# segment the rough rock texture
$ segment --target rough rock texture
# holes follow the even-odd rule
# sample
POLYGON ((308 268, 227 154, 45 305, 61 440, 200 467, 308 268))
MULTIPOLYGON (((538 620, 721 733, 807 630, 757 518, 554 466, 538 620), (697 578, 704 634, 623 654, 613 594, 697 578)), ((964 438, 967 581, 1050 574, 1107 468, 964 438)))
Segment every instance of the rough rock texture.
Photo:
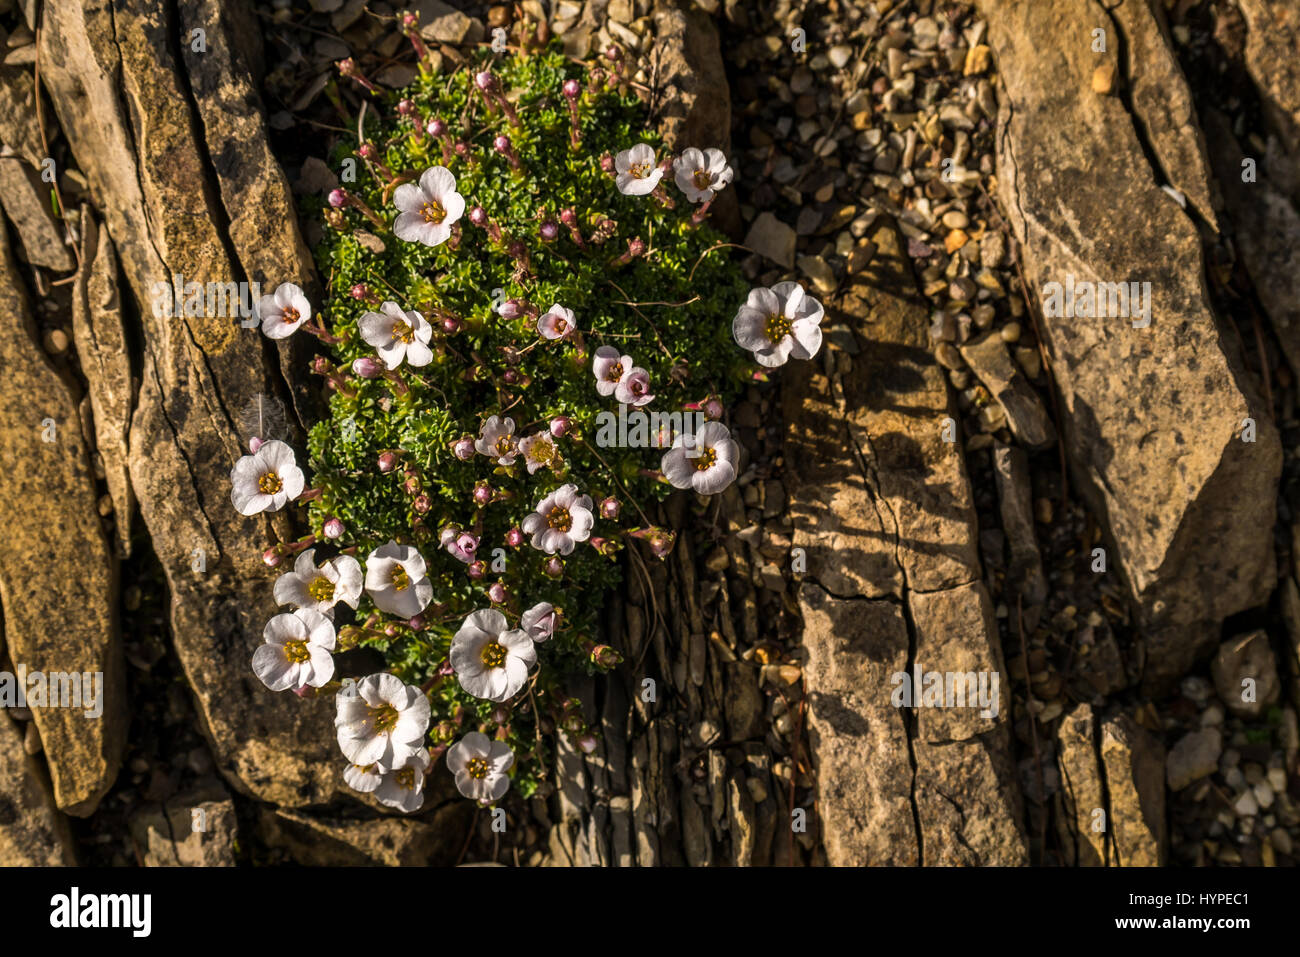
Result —
POLYGON ((1300 45, 1300 8, 1288 0, 1240 0, 1238 7, 1247 25, 1245 56, 1247 68, 1259 90, 1270 136, 1262 164, 1284 193, 1300 202, 1300 66, 1294 53, 1300 45))
POLYGON ((0 708, 0 867, 75 865, 74 843, 67 820, 57 809, 46 778, 37 760, 24 753, 22 729, 0 708))
POLYGON ((165 803, 145 806, 136 813, 129 823, 131 838, 144 866, 187 866, 218 867, 235 866, 235 844, 238 834, 238 823, 234 806, 226 789, 214 780, 209 786, 169 798, 165 803))
POLYGON ((1222 734, 1218 728, 1211 727, 1188 733, 1180 738, 1169 752, 1166 762, 1166 777, 1170 791, 1178 791, 1191 783, 1215 772, 1222 752, 1222 734))
MULTIPOLYGON (((1145 625, 1162 631, 1143 677, 1150 688, 1168 683, 1205 650, 1205 626, 1263 600, 1275 581, 1270 537, 1281 454, 1277 434, 1206 297, 1201 243, 1193 219, 1159 188, 1164 174, 1151 168, 1142 149, 1141 122, 1129 114, 1122 99, 1095 94, 1088 82, 1098 58, 1082 38, 1107 17, 1098 3, 1069 0, 1009 4, 984 1, 1003 84, 998 147, 1003 186, 999 195, 1021 247, 1027 282, 1040 291, 1046 282, 1150 282, 1152 317, 1146 328, 1134 328, 1129 318, 1045 317, 1045 334, 1061 396, 1067 448, 1084 490, 1109 533, 1145 625), (1256 442, 1240 440, 1246 418, 1255 422, 1256 442), (1057 65, 1051 71, 1040 68, 1046 55, 1057 65)), ((1127 36, 1134 51, 1149 49, 1146 37, 1127 36)), ((1171 71, 1161 83, 1182 83, 1171 71)))
POLYGON ((454 864, 464 842, 464 834, 473 816, 473 807, 468 801, 458 800, 451 804, 421 813, 418 817, 352 818, 333 817, 281 809, 261 808, 259 824, 265 839, 272 845, 286 848, 297 863, 307 866, 448 866, 454 864))
POLYGON ((868 237, 878 250, 869 270, 854 278, 826 325, 846 324, 857 354, 826 349, 821 358, 829 375, 817 372, 813 362, 790 367, 785 385, 786 454, 794 544, 807 550, 808 570, 800 595, 808 656, 809 728, 820 788, 819 810, 827 822, 827 855, 832 864, 876 863, 887 847, 890 861, 929 864, 1011 864, 1027 862, 1020 796, 1011 761, 1007 693, 986 718, 975 708, 897 710, 891 702, 894 672, 1003 672, 997 632, 977 557, 975 516, 960 446, 941 438, 950 403, 944 375, 925 347, 928 313, 919 301, 893 223, 881 221, 868 237), (907 785, 916 823, 898 815, 907 785), (898 845, 910 826, 920 828, 916 848, 898 845), (881 741, 904 741, 909 748, 882 749, 881 741))
POLYGON ((715 147, 730 153, 730 94, 720 53, 718 33, 709 15, 692 6, 684 9, 666 0, 659 0, 653 9, 658 85, 656 92, 660 131, 669 150, 679 150, 688 147, 715 147))
POLYGON ((1056 440, 1055 429, 1044 405, 1036 391, 1013 361, 1003 340, 995 329, 960 346, 961 355, 1005 412, 1008 427, 1020 443, 1032 450, 1040 450, 1051 446, 1056 440))
POLYGON ((1230 711, 1241 717, 1258 718, 1279 701, 1280 685, 1275 657, 1265 631, 1256 630, 1235 636, 1222 643, 1211 662, 1211 674, 1219 697, 1230 711))
MULTIPOLYGON (((237 282, 259 271, 260 255, 284 254, 277 279, 306 278, 292 256, 302 243, 289 237, 263 251, 262 238, 242 229, 239 204, 252 195, 275 198, 284 176, 255 147, 245 106, 256 99, 231 92, 249 79, 237 71, 216 85, 191 78, 173 55, 176 27, 157 6, 134 0, 106 7, 54 0, 44 5, 41 51, 42 74, 65 134, 91 182, 132 291, 141 307, 145 348, 143 378, 130 430, 130 475, 140 509, 169 583, 176 650, 196 697, 219 767, 237 789, 289 808, 326 801, 341 784, 333 747, 330 699, 311 701, 267 692, 247 666, 265 622, 274 612, 270 577, 259 557, 270 535, 266 518, 238 516, 229 502, 229 468, 244 449, 236 425, 239 410, 259 393, 274 393, 279 378, 256 329, 241 329, 238 316, 180 319, 153 314, 154 285, 180 273, 186 282, 237 282), (236 111, 205 140, 203 121, 222 111, 224 102, 236 111), (207 188, 214 171, 228 205, 207 188), (204 104, 196 117, 188 106, 191 95, 204 104)), ((222 4, 222 17, 208 21, 210 53, 214 35, 231 44, 224 17, 235 4, 222 4)), ((281 224, 290 237, 296 227, 291 217, 281 224)))
POLYGON ((1168 850, 1165 826, 1165 750, 1158 740, 1135 722, 1130 715, 1121 713, 1102 721, 1100 747, 1110 804, 1109 824, 1113 835, 1116 866, 1161 866, 1165 864, 1168 850))
POLYGON ((0 142, 9 147, 32 167, 39 168, 45 156, 36 119, 35 86, 32 72, 22 68, 0 65, 0 142))
POLYGON ((73 254, 65 243, 63 226, 56 222, 50 207, 51 185, 42 182, 39 172, 17 154, 0 155, 0 197, 6 214, 17 230, 21 245, 19 251, 25 262, 57 271, 67 271, 75 266, 73 254))
POLYGON ((1063 718, 1057 731, 1058 765, 1061 781, 1061 812, 1057 817, 1067 864, 1073 866, 1106 866, 1109 861, 1107 807, 1104 790, 1104 780, 1097 748, 1094 715, 1091 707, 1084 702, 1063 718))
POLYGON ((72 382, 52 366, 39 346, 21 282, 10 255, 6 230, 0 227, 0 376, 6 385, 0 392, 0 527, 12 531, 0 540, 0 598, 10 660, 31 672, 76 674, 76 707, 31 707, 48 755, 56 802, 67 814, 90 815, 112 783, 122 759, 127 724, 123 661, 117 614, 118 569, 99 521, 95 520, 97 497, 72 382), (95 673, 102 675, 101 715, 92 717, 95 673), (90 679, 86 695, 81 695, 82 674, 90 679))

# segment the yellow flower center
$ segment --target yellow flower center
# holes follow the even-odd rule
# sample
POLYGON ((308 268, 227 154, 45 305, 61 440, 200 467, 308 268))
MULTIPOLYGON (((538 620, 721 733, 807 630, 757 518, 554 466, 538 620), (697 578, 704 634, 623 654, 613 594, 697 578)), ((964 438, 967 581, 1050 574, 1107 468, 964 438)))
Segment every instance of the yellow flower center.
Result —
POLYGON ((402 591, 411 586, 411 580, 405 568, 400 564, 396 564, 393 569, 390 576, 390 581, 396 591, 402 591))
POLYGON ((513 450, 514 444, 512 436, 508 435, 502 435, 496 441, 494 448, 499 456, 506 456, 513 450))
POLYGON ((291 324, 297 322, 300 317, 299 311, 292 307, 286 307, 282 314, 282 321, 287 324, 291 324))
POLYGON ((421 205, 420 212, 426 223, 437 224, 442 223, 446 216, 446 210, 435 200, 429 200, 421 205))
POLYGON ((376 734, 387 734, 393 730, 398 720, 399 714, 396 708, 389 704, 383 704, 369 709, 369 715, 376 734))
POLYGON ((413 341, 414 335, 413 327, 404 320, 397 320, 394 324, 392 332, 394 339, 408 344, 413 341))
POLYGON ((529 449, 529 458, 534 461, 544 465, 551 462, 555 454, 555 448, 552 442, 548 439, 543 438, 535 442, 529 449))
POLYGON ((396 781, 399 786, 408 790, 414 790, 416 786, 416 782, 414 769, 410 767, 404 767, 396 771, 394 775, 396 781))
POLYGON ((645 178, 649 176, 652 166, 651 164, 643 163, 635 163, 630 166, 630 171, 631 175, 637 178, 645 178))
POLYGON ((467 763, 466 768, 467 773, 473 778, 477 780, 481 780, 487 776, 489 768, 487 760, 480 757, 471 758, 467 763))
POLYGON ((791 322, 782 315, 774 313, 768 315, 764 332, 765 338, 774 345, 780 342, 791 333, 791 322))
POLYGON ((698 471, 704 471, 714 466, 717 460, 717 454, 714 448, 706 448, 701 451, 694 461, 694 468, 698 471))
POLYGON ((551 509, 548 515, 547 521, 550 528, 563 532, 568 532, 572 526, 572 518, 568 509, 557 505, 551 509))
POLYGON ((697 189, 702 190, 706 190, 711 186, 712 180, 711 174, 706 169, 699 169, 694 172, 693 177, 693 182, 697 189))
POLYGON ((507 659, 507 649, 497 641, 491 641, 484 646, 481 652, 481 660, 485 667, 493 669, 502 667, 507 659))
POLYGON ((286 642, 284 646, 284 651, 286 659, 291 663, 298 664, 306 662, 310 660, 310 656, 306 640, 294 639, 286 642))
POLYGON ((556 317, 554 321, 554 329, 557 334, 563 335, 568 327, 567 321, 561 317, 556 317))
POLYGON ((267 472, 258 478, 258 487, 260 492, 264 494, 274 494, 279 492, 283 487, 283 483, 280 477, 274 472, 267 472))
POLYGON ((622 378, 623 372, 623 366, 621 362, 610 367, 607 373, 606 380, 612 382, 617 382, 622 378))
POLYGON ((325 602, 329 601, 333 598, 335 589, 334 583, 324 577, 318 577, 311 582, 307 588, 308 593, 314 601, 321 602, 325 602))

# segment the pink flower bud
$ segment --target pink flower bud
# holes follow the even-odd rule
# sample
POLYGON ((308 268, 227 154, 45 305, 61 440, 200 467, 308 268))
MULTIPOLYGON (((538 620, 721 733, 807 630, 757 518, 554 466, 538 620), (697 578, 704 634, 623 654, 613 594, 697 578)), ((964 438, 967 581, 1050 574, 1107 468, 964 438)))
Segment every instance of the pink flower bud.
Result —
POLYGON ((574 99, 578 97, 581 91, 581 86, 576 79, 569 79, 563 85, 562 90, 564 96, 570 99, 574 99))
POLYGON ((440 118, 431 118, 426 124, 426 131, 430 134, 439 138, 445 135, 447 127, 444 121, 440 118))
POLYGON ((608 173, 613 173, 615 170, 614 158, 608 153, 601 155, 600 164, 602 170, 608 173))
POLYGON ((571 208, 566 208, 560 212, 560 220, 566 227, 574 227, 577 223, 577 217, 575 211, 571 208))
POLYGON ((622 656, 614 649, 607 645, 598 645, 592 649, 590 656, 592 663, 599 667, 606 669, 610 669, 614 667, 622 660, 622 656))
POLYGON ((475 75, 474 80, 477 87, 481 90, 486 92, 495 89, 496 85, 496 79, 490 71, 483 70, 475 75))
POLYGON ((444 331, 447 335, 454 335, 460 330, 461 326, 460 320, 455 317, 443 317, 441 325, 444 331))
POLYGON ((344 524, 336 517, 331 517, 324 522, 323 529, 323 533, 326 538, 331 539, 337 539, 341 537, 345 530, 344 524))
POLYGON ((499 581, 489 586, 487 594, 491 602, 495 604, 502 604, 506 601, 507 595, 506 589, 499 581))
POLYGON ((416 512, 420 514, 425 514, 431 509, 431 502, 428 496, 424 494, 420 494, 413 500, 413 507, 416 512))
POLYGON ((551 242, 558 238, 559 232, 559 226, 552 220, 544 220, 539 227, 539 234, 541 239, 546 242, 551 242))
POLYGON ((468 157, 469 153, 469 144, 463 140, 455 142, 454 149, 456 155, 462 158, 468 157))
POLYGON ((347 204, 348 196, 347 191, 340 187, 333 190, 328 194, 328 201, 331 206, 336 208, 340 208, 347 204))
POLYGON ((550 577, 558 579, 563 575, 563 561, 557 556, 550 556, 543 565, 544 573, 550 577))
POLYGON ((509 719, 509 711, 504 705, 500 705, 492 710, 492 720, 498 724, 503 724, 509 719))
POLYGON ((373 357, 363 356, 353 361, 351 368, 354 374, 367 379, 373 379, 383 374, 385 367, 381 361, 373 357))
POLYGON ((474 439, 467 436, 456 441, 453 445, 453 452, 457 458, 463 461, 467 461, 473 457, 475 453, 474 439))
POLYGON ((615 62, 621 60, 623 55, 623 52, 617 44, 611 44, 604 52, 605 57, 609 60, 615 62))
POLYGON ((551 420, 549 424, 549 430, 554 437, 562 437, 572 430, 572 423, 570 418, 566 416, 560 416, 551 420))
POLYGON ((378 152, 373 143, 365 142, 360 145, 357 151, 360 157, 364 159, 370 160, 374 159, 378 156, 378 152))
POLYGON ((249 448, 251 453, 256 453, 264 443, 263 439, 254 435, 249 441, 249 448))
POLYGON ((524 542, 524 536, 521 530, 517 526, 509 529, 505 536, 505 540, 508 545, 512 547, 518 547, 524 542))
POLYGON ((520 380, 520 375, 515 369, 509 369, 503 375, 503 379, 506 384, 517 384, 520 380))
POLYGON ((493 142, 494 149, 504 154, 510 152, 512 145, 510 138, 503 134, 496 137, 493 142))
POLYGON ((401 27, 408 30, 417 26, 419 21, 418 15, 411 11, 403 11, 400 17, 401 27))
POLYGON ((424 628, 426 623, 424 615, 416 615, 409 620, 408 624, 410 628, 416 631, 420 631, 424 628))
POLYGON ((273 568, 278 566, 281 562, 283 557, 280 551, 277 547, 267 548, 263 555, 263 560, 266 565, 273 568))
POLYGON ((415 105, 412 100, 405 98, 398 102, 397 107, 397 112, 404 116, 409 116, 415 112, 415 105))
POLYGON ((524 310, 519 300, 512 298, 504 301, 499 309, 499 314, 506 319, 514 319, 522 315, 524 310))
POLYGON ((601 516, 606 519, 613 520, 618 519, 621 509, 621 503, 615 498, 611 496, 602 500, 599 506, 601 516))
POLYGON ((480 482, 475 485, 473 492, 473 498, 475 503, 480 506, 486 506, 492 501, 493 495, 493 489, 487 482, 480 482))
POLYGON ((588 733, 579 737, 577 741, 577 745, 584 753, 589 754, 594 752, 598 744, 597 738, 593 735, 588 733))
POLYGON ((316 695, 316 688, 309 685, 303 685, 293 689, 294 694, 300 697, 304 698, 316 695))
POLYGON ((715 397, 711 397, 702 404, 702 409, 707 419, 714 421, 720 420, 722 418, 724 411, 723 405, 719 399, 715 397))
POLYGON ((470 578, 476 580, 483 578, 487 570, 486 564, 481 560, 476 560, 468 565, 467 572, 470 578))
POLYGON ((352 297, 357 300, 365 300, 370 294, 369 288, 364 283, 359 283, 351 287, 350 293, 352 297))
POLYGON ((399 633, 396 624, 389 623, 382 629, 385 635, 391 638, 397 637, 398 633, 399 633))
POLYGON ((384 473, 390 472, 398 465, 398 460, 395 453, 390 451, 381 453, 378 458, 378 467, 380 471, 384 473))
POLYGON ((488 218, 486 212, 481 206, 474 206, 468 211, 468 216, 472 224, 482 227, 487 224, 488 218))

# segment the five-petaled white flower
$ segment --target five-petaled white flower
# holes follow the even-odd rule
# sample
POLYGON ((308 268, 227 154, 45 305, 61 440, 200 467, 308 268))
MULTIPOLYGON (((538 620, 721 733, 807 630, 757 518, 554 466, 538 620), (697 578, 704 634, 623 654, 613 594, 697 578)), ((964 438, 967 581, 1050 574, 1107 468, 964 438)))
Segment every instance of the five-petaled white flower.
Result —
POLYGON ((706 422, 694 436, 682 435, 675 440, 673 447, 662 459, 661 470, 675 488, 693 488, 697 493, 707 495, 721 491, 735 480, 740 447, 731 437, 729 429, 720 422, 706 422))
POLYGON ((467 734, 447 751, 446 762, 449 769, 453 774, 460 793, 483 804, 488 804, 500 799, 509 788, 510 779, 507 773, 514 761, 514 754, 505 743, 491 740, 481 732, 474 731, 467 734))
POLYGON ((347 681, 336 697, 337 711, 335 721, 338 742, 344 755, 352 764, 360 766, 378 765, 377 770, 383 772, 403 767, 425 749, 424 740, 430 721, 430 707, 427 697, 419 688, 406 685, 395 675, 379 672, 358 681, 347 681))
POLYGON ((579 495, 575 484, 565 484, 542 499, 534 512, 525 517, 521 526, 524 532, 532 536, 531 546, 553 556, 557 552, 564 555, 572 553, 576 544, 589 538, 594 522, 591 499, 587 494, 579 495))
POLYGON ((527 681, 529 670, 536 661, 536 652, 531 638, 522 629, 509 630, 506 616, 494 609, 484 609, 469 614, 453 638, 448 658, 462 688, 473 696, 497 702, 506 701, 522 688, 527 681))
POLYGON ((424 800, 422 792, 426 776, 431 760, 427 747, 421 747, 403 766, 383 773, 382 778, 374 793, 376 798, 385 805, 409 813, 419 810, 424 800))
POLYGON ((599 394, 605 396, 613 394, 620 383, 634 368, 634 363, 630 355, 621 354, 615 347, 605 345, 596 349, 593 360, 593 373, 596 379, 596 387, 599 394))
POLYGON ((314 561, 315 549, 307 549, 296 558, 293 571, 281 575, 274 585, 274 596, 277 604, 312 609, 332 618, 335 604, 342 602, 356 609, 362 590, 362 574, 359 562, 349 555, 338 555, 317 566, 314 561))
POLYGON ((417 616, 432 600, 433 586, 427 575, 426 562, 413 546, 400 545, 391 540, 370 553, 366 562, 365 588, 374 603, 381 611, 407 618, 417 616))
POLYGON ((734 173, 721 150, 712 148, 702 151, 693 147, 685 150, 674 162, 675 183, 692 203, 702 203, 713 199, 716 193, 732 181, 734 173))
POLYGON ((663 170, 658 166, 653 148, 649 144, 642 143, 620 152, 615 156, 616 183, 618 190, 627 195, 644 195, 652 192, 659 183, 663 170))
POLYGON ((302 289, 295 284, 285 283, 278 286, 274 294, 260 297, 255 307, 255 314, 261 321, 262 333, 273 339, 283 339, 293 334, 312 314, 311 305, 302 289))
POLYGON ((553 635, 557 619, 557 615, 553 605, 548 602, 540 602, 521 614, 520 628, 535 642, 540 642, 548 639, 553 635))
POLYGON ((549 340, 559 340, 571 336, 577 329, 573 311, 555 303, 546 313, 539 317, 537 325, 538 332, 545 338, 549 340))
POLYGON ((399 211, 393 225, 394 234, 402 240, 436 246, 446 241, 451 235, 451 227, 465 212, 465 200, 456 190, 456 178, 446 167, 434 166, 422 173, 418 185, 406 183, 398 187, 393 196, 394 203, 399 211))
POLYGON ((525 437, 519 441, 519 450, 523 455, 530 476, 542 467, 555 467, 560 460, 558 450, 552 437, 546 432, 538 432, 525 437))
POLYGON ((475 443, 475 448, 479 453, 487 456, 502 466, 510 466, 514 462, 519 450, 517 441, 514 435, 515 424, 512 418, 492 415, 482 425, 479 436, 475 443))
POLYGON ((395 302, 387 301, 381 304, 381 312, 367 312, 360 319, 358 325, 362 338, 376 349, 389 370, 395 369, 405 360, 410 366, 421 367, 432 362, 433 354, 428 344, 432 336, 432 327, 420 313, 415 311, 405 312, 395 302))
POLYGON ((318 611, 302 607, 295 612, 278 614, 269 620, 264 629, 264 643, 256 649, 252 657, 252 668, 260 680, 273 692, 306 687, 323 687, 333 677, 335 666, 332 654, 336 641, 335 629, 331 621, 318 611))
POLYGON ((639 408, 653 400, 654 395, 650 390, 650 381, 648 372, 644 369, 639 367, 632 367, 615 386, 614 395, 617 401, 624 404, 639 408))
POLYGON ((819 351, 822 340, 820 324, 825 311, 819 301, 806 294, 799 282, 785 281, 768 288, 753 288, 733 319, 733 336, 738 344, 751 351, 759 364, 768 367, 782 366, 791 356, 797 359, 809 359, 819 351))
POLYGON ((232 490, 231 495, 232 503, 241 514, 247 516, 266 511, 277 511, 301 494, 305 485, 304 473, 297 467, 292 447, 279 440, 270 440, 263 443, 255 453, 241 457, 231 471, 232 490))

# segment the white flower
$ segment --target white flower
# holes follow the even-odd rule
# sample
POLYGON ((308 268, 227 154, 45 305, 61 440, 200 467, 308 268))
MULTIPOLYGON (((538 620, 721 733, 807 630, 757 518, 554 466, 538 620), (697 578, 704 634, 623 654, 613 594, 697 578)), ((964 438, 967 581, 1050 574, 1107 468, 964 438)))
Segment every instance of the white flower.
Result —
POLYGON ((292 448, 280 440, 270 440, 263 443, 255 453, 241 457, 231 471, 232 503, 240 513, 247 516, 266 511, 276 511, 301 494, 305 485, 304 475, 297 466, 292 448))
POLYGON ((801 285, 787 280, 769 288, 756 288, 751 290, 744 305, 740 307, 733 321, 733 336, 738 344, 752 352, 760 365, 774 367, 782 365, 792 356, 797 359, 809 359, 819 351, 822 340, 820 324, 825 311, 819 301, 805 293, 801 285))
POLYGON ((514 763, 514 754, 504 742, 492 741, 483 733, 475 731, 467 734, 447 751, 446 761, 448 768, 454 775, 457 787, 462 795, 486 804, 500 799, 509 788, 510 782, 507 772, 514 763))
POLYGON ((640 367, 632 367, 615 386, 614 394, 617 401, 624 404, 639 408, 653 400, 654 395, 650 390, 650 381, 648 372, 640 367))
POLYGON ((713 199, 716 193, 732 181, 734 173, 721 150, 711 148, 703 151, 696 148, 688 148, 674 161, 675 183, 692 203, 702 203, 713 199))
POLYGON ((524 532, 532 536, 531 543, 533 547, 552 555, 558 552, 565 555, 572 553, 576 543, 588 540, 594 521, 591 498, 586 495, 578 495, 576 485, 565 484, 542 499, 534 512, 525 517, 521 527, 524 532))
POLYGON ((366 562, 365 588, 377 608, 385 612, 408 619, 417 615, 432 601, 433 585, 427 576, 425 560, 415 548, 391 541, 371 552, 366 562))
POLYGON ((407 685, 394 675, 380 672, 356 682, 348 681, 336 696, 337 712, 335 722, 338 742, 345 757, 353 764, 364 767, 377 764, 380 772, 402 767, 424 749, 424 738, 430 722, 430 706, 427 698, 419 688, 407 685))
POLYGON ((472 696, 498 702, 507 700, 520 690, 527 681, 529 670, 536 661, 536 652, 529 636, 522 630, 509 630, 506 617, 494 608, 472 612, 465 620, 453 638, 448 657, 462 688, 472 696))
POLYGON ((294 570, 280 576, 273 587, 276 604, 313 609, 331 618, 335 604, 343 602, 356 609, 362 590, 362 574, 359 562, 349 555, 337 555, 318 567, 314 561, 315 549, 308 549, 301 553, 295 561, 294 570))
POLYGON ((519 451, 523 454, 529 475, 534 473, 540 468, 548 466, 554 467, 560 457, 554 441, 547 432, 538 432, 521 439, 519 445, 519 451))
POLYGON ((422 806, 424 800, 422 792, 426 776, 431 760, 427 747, 421 747, 402 767, 383 773, 382 779, 374 793, 376 798, 385 805, 409 813, 416 811, 422 806))
POLYGON ((372 764, 365 766, 350 764, 345 768, 343 776, 346 784, 354 790, 364 793, 374 792, 383 781, 383 772, 379 771, 378 764, 372 764))
POLYGON ((269 619, 264 630, 264 644, 257 648, 252 657, 252 668, 260 680, 273 692, 308 686, 320 688, 333 677, 335 667, 332 652, 335 646, 336 636, 332 622, 317 610, 303 607, 294 612, 279 614, 269 619))
POLYGON ((411 366, 418 367, 426 365, 432 361, 433 353, 427 344, 432 336, 432 327, 418 311, 404 312, 395 302, 387 301, 381 304, 381 312, 367 312, 360 319, 358 325, 362 338, 369 344, 375 347, 389 370, 396 369, 405 359, 411 366))
POLYGON ((693 488, 697 493, 706 495, 718 492, 725 488, 735 479, 740 446, 732 439, 727 427, 719 422, 708 422, 692 437, 683 435, 677 438, 672 448, 662 459, 661 470, 675 488, 693 488))
POLYGON ((575 313, 557 303, 539 318, 537 325, 538 332, 545 338, 549 340, 557 340, 569 337, 576 331, 575 313))
POLYGON ((398 187, 393 196, 395 206, 400 211, 393 224, 394 235, 403 240, 437 247, 451 236, 451 226, 464 214, 465 200, 456 190, 456 177, 445 167, 435 166, 422 173, 418 186, 407 182, 398 187))
POLYGON ((553 604, 546 602, 541 602, 524 612, 521 617, 520 625, 522 630, 535 642, 545 641, 553 635, 556 624, 557 616, 553 604))
POLYGON ((600 395, 607 396, 613 394, 621 381, 635 367, 631 356, 621 354, 617 348, 605 345, 596 349, 593 360, 593 373, 596 379, 597 390, 600 395))
POLYGON ((653 191, 662 176, 662 172, 657 163, 653 148, 647 144, 642 143, 618 153, 615 159, 616 179, 617 188, 626 195, 644 195, 653 191))
POLYGON ((503 466, 510 466, 514 462, 519 450, 514 434, 515 423, 511 417, 502 418, 494 415, 488 418, 481 427, 479 436, 475 443, 475 448, 479 453, 487 456, 503 466))
POLYGON ((285 283, 278 286, 274 294, 261 297, 255 307, 255 315, 261 319, 261 327, 264 334, 273 339, 283 339, 293 334, 312 314, 311 306, 301 287, 291 283, 285 283))

